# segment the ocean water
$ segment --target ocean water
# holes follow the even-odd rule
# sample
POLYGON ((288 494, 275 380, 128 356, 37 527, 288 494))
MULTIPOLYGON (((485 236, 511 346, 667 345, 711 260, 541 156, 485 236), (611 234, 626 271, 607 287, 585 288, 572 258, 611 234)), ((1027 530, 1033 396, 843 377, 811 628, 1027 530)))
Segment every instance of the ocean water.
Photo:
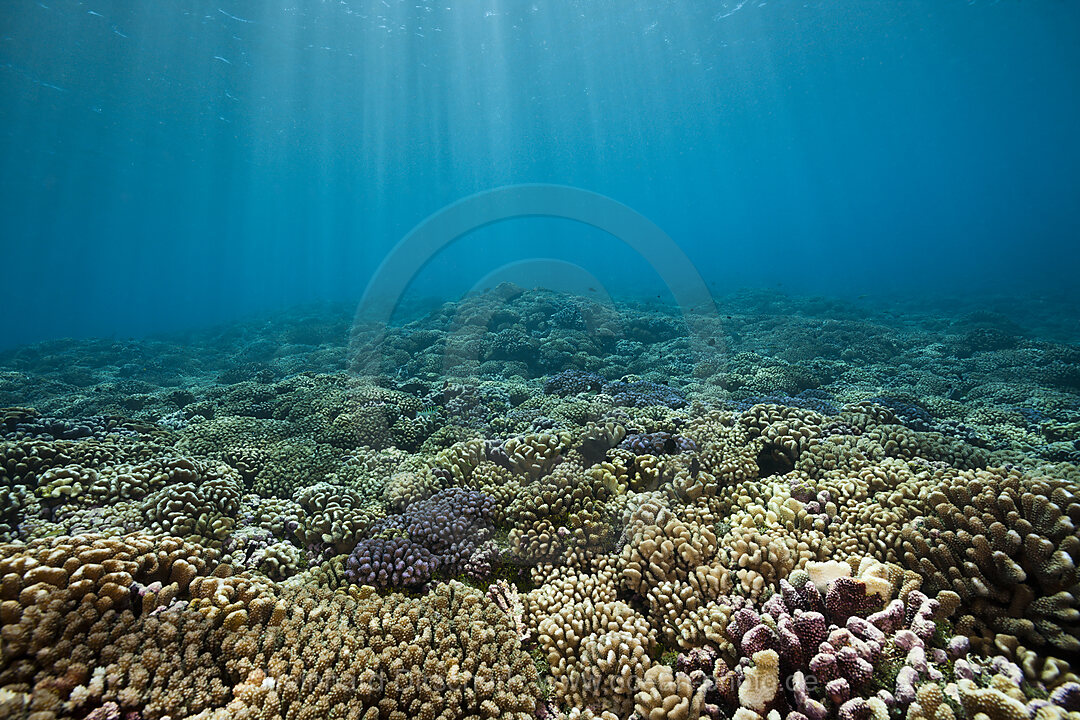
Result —
POLYGON ((0 718, 98 720, 353 719, 775 720, 1076 720, 1080 715, 1080 159, 1080 6, 1066 0, 405 1, 6 0, 0 21, 0 718))
MULTIPOLYGON (((69 336, 128 336, 243 318, 252 312, 323 300, 358 301, 378 264, 409 230, 445 206, 475 193, 517 183, 557 183, 600 193, 641 212, 674 239, 701 274, 721 290, 778 286, 794 292, 847 296, 882 292, 904 296, 1000 293, 1069 299, 1077 272, 1080 57, 1075 4, 1057 1, 770 2, 485 2, 464 4, 417 2, 163 2, 137 8, 126 3, 12 0, 0 20, 0 246, 9 274, 3 286, 4 345, 69 336)), ((468 235, 432 261, 411 292, 451 300, 507 263, 549 256, 583 266, 616 295, 664 286, 647 261, 612 237, 576 224, 520 219, 468 235)))

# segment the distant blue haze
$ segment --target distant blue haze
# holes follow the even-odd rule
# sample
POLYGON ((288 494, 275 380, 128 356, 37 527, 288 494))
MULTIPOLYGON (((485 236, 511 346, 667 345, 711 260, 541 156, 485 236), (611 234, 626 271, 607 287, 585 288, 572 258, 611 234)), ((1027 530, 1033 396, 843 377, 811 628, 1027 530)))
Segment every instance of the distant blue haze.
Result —
MULTIPOLYGON (((1069 298, 1080 275, 1080 6, 1071 0, 837 0, 833 1, 531 0, 287 0, 4 0, 0 31, 0 347, 61 336, 135 335, 239 318, 252 312, 320 300, 356 301, 381 258, 411 227, 446 204, 477 191, 522 182, 563 183, 603 193, 645 214, 676 240, 718 294, 748 286, 852 297, 864 293, 906 296, 994 293, 1069 298)), ((434 260, 413 286, 415 295, 456 296, 506 262, 553 257, 582 265, 614 295, 653 293, 661 281, 642 261, 613 239, 563 220, 517 220, 474 233, 434 260)))

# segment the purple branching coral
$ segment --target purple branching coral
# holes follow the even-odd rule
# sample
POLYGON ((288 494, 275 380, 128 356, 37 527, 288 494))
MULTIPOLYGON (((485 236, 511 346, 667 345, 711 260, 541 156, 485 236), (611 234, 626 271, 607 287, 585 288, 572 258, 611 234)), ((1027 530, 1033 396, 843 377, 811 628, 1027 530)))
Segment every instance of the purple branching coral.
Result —
POLYGON ((384 518, 373 529, 374 533, 402 533, 411 541, 429 551, 436 559, 440 570, 452 575, 464 573, 479 580, 489 574, 499 562, 499 549, 487 543, 494 532, 493 514, 495 509, 495 500, 480 491, 451 488, 442 491, 425 500, 413 503, 403 513, 384 518))
POLYGON ((414 587, 426 584, 438 567, 438 560, 428 549, 406 538, 372 538, 361 540, 347 559, 345 572, 349 581, 355 584, 383 587, 414 587))
POLYGON ((506 469, 512 469, 512 465, 509 454, 505 448, 505 440, 489 439, 485 441, 485 455, 486 459, 506 469))
POLYGON ((603 392, 611 396, 615 404, 622 406, 637 407, 662 406, 670 408, 679 408, 684 407, 688 404, 686 399, 680 391, 662 384, 638 380, 620 380, 607 383, 602 388, 603 392))
POLYGON ((831 581, 823 598, 813 582, 807 581, 801 589, 782 579, 779 592, 770 597, 758 610, 746 607, 733 612, 727 630, 743 659, 733 671, 739 683, 749 658, 760 651, 775 650, 780 660, 781 679, 786 690, 787 720, 824 720, 833 716, 848 720, 868 718, 874 705, 903 709, 915 700, 915 689, 921 682, 942 680, 942 673, 935 668, 954 658, 960 675, 968 665, 960 657, 967 654, 968 645, 961 640, 952 640, 946 648, 931 648, 941 605, 917 590, 909 593, 906 602, 894 599, 883 608, 881 597, 867 593, 865 584, 857 578, 841 577, 831 581), (875 669, 886 662, 900 664, 894 687, 876 687, 875 669))
POLYGON ((462 567, 463 574, 467 577, 476 580, 483 580, 490 577, 502 562, 503 551, 494 540, 487 540, 476 547, 462 567))

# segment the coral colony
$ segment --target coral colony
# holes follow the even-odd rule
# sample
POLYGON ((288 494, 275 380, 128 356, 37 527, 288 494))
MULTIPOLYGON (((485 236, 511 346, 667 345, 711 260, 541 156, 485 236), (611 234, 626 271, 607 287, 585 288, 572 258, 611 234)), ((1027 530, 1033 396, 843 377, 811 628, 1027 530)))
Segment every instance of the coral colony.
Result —
POLYGON ((348 312, 279 316, 229 330, 180 340, 53 342, 0 354, 0 718, 154 720, 601 718, 605 720, 1080 720, 1080 681, 1070 668, 1080 655, 1079 352, 1071 346, 1033 340, 983 313, 924 325, 916 315, 889 320, 832 306, 829 323, 781 295, 729 297, 706 356, 693 349, 674 308, 605 307, 585 298, 504 287, 442 307, 386 334, 379 347, 349 344, 348 312), (376 375, 353 372, 356 352, 384 363, 376 375))

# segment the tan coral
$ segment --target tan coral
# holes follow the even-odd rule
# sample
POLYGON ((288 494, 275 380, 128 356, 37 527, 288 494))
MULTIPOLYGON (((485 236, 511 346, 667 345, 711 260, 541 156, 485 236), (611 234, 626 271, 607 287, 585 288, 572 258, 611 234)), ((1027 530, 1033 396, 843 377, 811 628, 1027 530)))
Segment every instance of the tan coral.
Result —
POLYGON ((514 471, 531 477, 538 477, 550 468, 555 459, 569 449, 572 440, 569 433, 545 432, 509 438, 504 444, 504 449, 514 471))
POLYGON ((434 458, 434 465, 445 469, 449 471, 457 484, 462 484, 468 481, 473 471, 484 459, 484 444, 482 440, 476 439, 470 439, 453 445, 440 453, 434 458))
POLYGON ((903 530, 905 563, 925 577, 929 590, 951 589, 959 594, 974 619, 989 631, 1013 635, 1035 646, 1048 644, 1064 650, 1080 649, 1080 562, 1080 541, 1071 518, 1080 516, 1080 504, 1073 488, 1065 484, 1027 476, 1017 470, 992 469, 960 472, 949 478, 927 500, 932 511, 903 530))
POLYGON ((642 679, 641 688, 635 697, 635 705, 637 713, 647 720, 697 720, 700 716, 704 701, 704 691, 700 688, 696 691, 689 677, 683 673, 673 671, 671 667, 664 665, 654 665, 647 671, 642 679))
POLYGON ((565 703, 589 698, 609 710, 626 707, 634 688, 629 678, 635 668, 649 666, 648 655, 655 649, 656 639, 645 618, 621 601, 594 603, 588 598, 580 602, 561 607, 538 624, 537 637, 538 646, 546 656, 552 678, 554 696, 565 703), (624 649, 631 655, 621 660, 612 654, 624 649), (605 682, 614 677, 620 682, 605 682), (617 676, 610 676, 607 672, 616 672, 617 676))
POLYGON ((919 685, 916 691, 916 700, 909 705, 906 714, 906 720, 955 720, 955 714, 947 701, 941 685, 930 682, 919 685))

